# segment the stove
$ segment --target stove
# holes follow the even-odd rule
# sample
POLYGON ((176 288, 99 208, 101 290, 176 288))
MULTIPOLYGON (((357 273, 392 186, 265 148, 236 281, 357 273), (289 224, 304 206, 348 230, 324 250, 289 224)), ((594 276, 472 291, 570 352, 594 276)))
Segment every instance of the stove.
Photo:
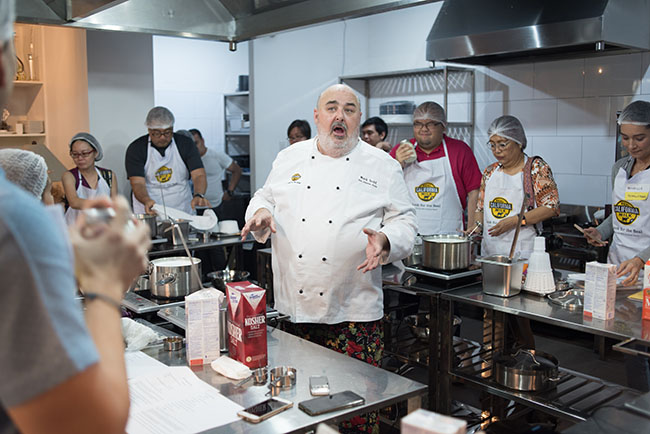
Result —
POLYGON ((168 299, 157 298, 152 296, 150 291, 146 290, 144 291, 130 291, 125 294, 121 302, 122 306, 137 314, 143 314, 157 311, 165 307, 184 306, 184 298, 168 299))
POLYGON ((429 269, 420 265, 414 265, 405 267, 406 272, 409 272, 415 275, 418 283, 429 285, 439 288, 446 289, 452 289, 467 285, 467 284, 480 281, 482 277, 482 271, 480 268, 474 269, 463 269, 450 271, 429 269))

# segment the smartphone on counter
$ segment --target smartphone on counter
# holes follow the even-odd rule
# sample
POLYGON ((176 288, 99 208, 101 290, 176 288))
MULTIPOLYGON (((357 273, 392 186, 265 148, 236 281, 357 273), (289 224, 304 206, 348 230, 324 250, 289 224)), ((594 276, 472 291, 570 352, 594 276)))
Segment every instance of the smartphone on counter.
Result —
POLYGON ((311 395, 316 396, 322 396, 329 395, 329 387, 328 378, 325 376, 310 376, 309 379, 310 387, 310 391, 311 395))
POLYGON ((304 401, 299 403, 299 408, 308 414, 314 416, 347 408, 358 406, 365 403, 365 399, 352 391, 345 391, 334 394, 320 397, 304 401))
POLYGON ((292 407, 293 403, 290 401, 277 397, 273 397, 258 404, 256 404, 238 412, 237 415, 252 423, 258 423, 292 407))

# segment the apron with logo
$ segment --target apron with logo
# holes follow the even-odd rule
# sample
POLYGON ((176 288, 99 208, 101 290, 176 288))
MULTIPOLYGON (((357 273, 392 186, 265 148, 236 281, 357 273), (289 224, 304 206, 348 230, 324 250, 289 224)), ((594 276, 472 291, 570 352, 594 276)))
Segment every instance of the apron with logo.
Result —
POLYGON ((441 158, 419 162, 415 162, 404 169, 404 178, 408 188, 411 202, 415 208, 418 222, 419 234, 424 235, 462 232, 463 224, 463 209, 459 198, 450 163, 448 150, 444 138, 442 142, 445 156, 441 158))
MULTIPOLYGON (((515 231, 514 229, 495 237, 489 235, 488 229, 494 226, 504 218, 517 215, 521 208, 524 197, 523 172, 513 175, 509 175, 498 169, 492 173, 486 184, 484 196, 484 217, 483 238, 481 250, 481 256, 502 255, 509 255, 515 231)), ((515 251, 519 253, 521 258, 528 258, 532 252, 536 233, 534 226, 522 226, 519 234, 515 251)))
POLYGON ((648 197, 650 190, 650 170, 641 171, 628 179, 624 168, 620 168, 615 179, 612 201, 613 227, 614 234, 608 257, 608 263, 619 265, 621 263, 634 257, 642 250, 650 244, 650 230, 648 226, 650 222, 650 201, 648 197))
MULTIPOLYGON (((77 195, 80 199, 90 199, 104 195, 110 197, 111 193, 111 190, 108 184, 97 168, 95 168, 98 178, 96 189, 89 188, 84 186, 81 171, 78 171, 78 186, 76 191, 77 195)), ((68 225, 74 224, 80 212, 79 210, 69 207, 65 214, 65 218, 68 225)))
MULTIPOLYGON (((145 181, 148 194, 157 204, 163 205, 163 193, 164 195, 164 206, 183 211, 189 214, 193 214, 191 206, 192 196, 189 180, 189 172, 173 139, 170 145, 166 150, 164 157, 149 142, 145 167, 145 181)), ((133 196, 133 209, 136 214, 145 212, 144 205, 133 196)))

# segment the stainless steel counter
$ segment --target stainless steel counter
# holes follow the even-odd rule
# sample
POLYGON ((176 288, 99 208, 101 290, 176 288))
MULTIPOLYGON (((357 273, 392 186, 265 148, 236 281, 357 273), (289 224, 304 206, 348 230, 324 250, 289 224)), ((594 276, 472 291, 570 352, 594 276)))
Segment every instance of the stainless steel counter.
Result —
MULTIPOLYGON (((205 242, 201 239, 202 235, 199 233, 199 241, 191 242, 187 244, 189 251, 239 245, 249 242, 253 242, 254 239, 250 233, 245 241, 242 241, 239 235, 218 235, 212 234, 209 240, 205 242)), ((168 242, 166 243, 154 244, 149 252, 149 259, 165 256, 174 253, 185 253, 183 245, 173 245, 168 242)))
POLYGON ((635 291, 618 291, 616 299, 616 311, 615 318, 607 321, 594 319, 584 318, 582 311, 572 312, 550 303, 547 298, 526 293, 522 293, 516 296, 505 298, 483 294, 481 283, 471 286, 445 292, 441 294, 442 299, 474 305, 480 307, 523 317, 558 326, 588 333, 622 340, 630 338, 635 338, 643 341, 650 342, 650 324, 646 324, 647 329, 643 329, 641 317, 641 302, 630 301, 627 297, 635 291))
MULTIPOLYGON (((339 422, 352 416, 383 408, 393 403, 408 400, 410 410, 420 407, 420 398, 427 393, 427 386, 381 369, 312 343, 276 329, 268 329, 267 334, 269 367, 289 365, 297 368, 297 380, 295 388, 280 392, 279 396, 294 402, 294 407, 258 424, 240 421, 214 429, 208 432, 231 433, 265 433, 300 432, 313 428, 320 422, 339 422), (324 375, 328 377, 332 393, 351 389, 365 398, 366 405, 313 417, 298 409, 298 402, 313 398, 309 392, 309 380, 310 375, 324 375)), ((218 374, 209 366, 191 368, 199 378, 213 386, 230 399, 245 407, 263 401, 268 390, 266 386, 253 386, 250 382, 242 388, 235 388, 236 381, 229 380, 218 374)), ((161 346, 143 350, 151 356, 170 366, 186 365, 185 351, 167 352, 161 346)))

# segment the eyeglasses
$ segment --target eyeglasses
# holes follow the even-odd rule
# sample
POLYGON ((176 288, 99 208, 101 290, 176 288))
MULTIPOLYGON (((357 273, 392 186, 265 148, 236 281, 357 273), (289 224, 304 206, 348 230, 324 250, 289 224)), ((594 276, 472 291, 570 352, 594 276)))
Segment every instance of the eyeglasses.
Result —
POLYGON ((439 122, 431 121, 424 123, 426 122, 415 121, 413 124, 414 128, 418 130, 421 130, 426 127, 426 129, 431 131, 432 130, 437 127, 443 125, 439 122))
POLYGON ((158 130, 150 129, 149 132, 152 138, 159 138, 162 136, 167 137, 171 137, 173 134, 173 129, 169 128, 171 129, 162 130, 158 130))
POLYGON ((500 149, 498 150, 503 150, 507 148, 512 142, 513 141, 508 141, 496 143, 490 141, 490 142, 487 143, 488 147, 489 147, 493 150, 496 148, 500 149))
POLYGON ((70 152, 70 156, 74 159, 75 159, 82 158, 80 157, 86 158, 93 154, 96 151, 94 150, 87 150, 89 151, 75 152, 70 152))

